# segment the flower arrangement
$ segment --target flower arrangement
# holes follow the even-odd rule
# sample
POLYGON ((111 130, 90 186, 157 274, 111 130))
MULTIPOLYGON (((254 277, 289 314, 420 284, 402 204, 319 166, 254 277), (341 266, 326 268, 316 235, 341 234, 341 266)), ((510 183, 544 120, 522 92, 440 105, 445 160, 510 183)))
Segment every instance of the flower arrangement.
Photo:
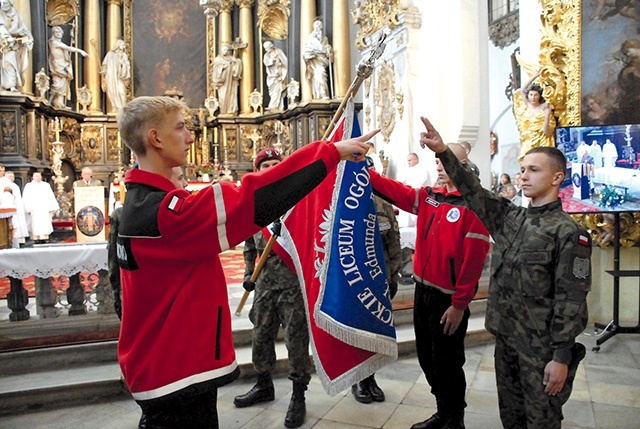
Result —
POLYGON ((196 174, 200 175, 201 176, 205 174, 209 175, 211 177, 216 177, 220 170, 220 166, 216 164, 208 163, 206 163, 201 165, 196 168, 196 174))
POLYGON ((608 185, 604 185, 600 194, 601 195, 599 205, 601 207, 614 208, 621 204, 625 202, 625 195, 613 187, 608 185))

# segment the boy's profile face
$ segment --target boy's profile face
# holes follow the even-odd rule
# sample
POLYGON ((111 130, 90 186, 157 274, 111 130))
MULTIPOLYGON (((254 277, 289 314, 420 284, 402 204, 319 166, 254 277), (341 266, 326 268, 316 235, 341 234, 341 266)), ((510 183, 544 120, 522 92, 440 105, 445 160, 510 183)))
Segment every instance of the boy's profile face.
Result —
POLYGON ((450 179, 443 166, 441 162, 437 157, 436 160, 436 169, 438 176, 438 180, 437 180, 439 184, 444 185, 448 184, 450 181, 450 179))
POLYGON ((554 168, 549 156, 543 153, 532 153, 525 156, 521 163, 521 170, 520 187, 524 195, 533 200, 548 197, 555 199, 557 196, 559 187, 564 178, 564 174, 554 168))
POLYGON ((149 131, 153 146, 159 151, 161 156, 165 162, 174 166, 178 166, 186 164, 190 147, 194 140, 193 136, 186 126, 184 118, 181 112, 177 110, 165 114, 165 116, 158 126, 149 131))

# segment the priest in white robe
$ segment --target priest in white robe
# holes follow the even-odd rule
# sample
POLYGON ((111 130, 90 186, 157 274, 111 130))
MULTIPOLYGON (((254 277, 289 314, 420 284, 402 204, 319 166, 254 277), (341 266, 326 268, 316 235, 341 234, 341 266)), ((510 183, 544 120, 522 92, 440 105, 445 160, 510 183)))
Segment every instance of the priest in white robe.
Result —
POLYGON ((33 180, 25 186, 23 194, 23 201, 25 212, 29 214, 31 218, 31 225, 30 229, 31 239, 37 242, 43 242, 48 240, 49 236, 53 231, 52 218, 54 213, 60 209, 51 187, 47 182, 43 182, 41 174, 37 172, 33 174, 33 180))
POLYGON ((10 194, 10 201, 11 207, 16 209, 16 213, 12 216, 13 234, 12 248, 16 248, 25 243, 25 239, 29 236, 21 192, 19 187, 15 182, 15 176, 13 171, 7 171, 4 177, 0 179, 1 183, 0 188, 6 192, 2 195, 10 194))

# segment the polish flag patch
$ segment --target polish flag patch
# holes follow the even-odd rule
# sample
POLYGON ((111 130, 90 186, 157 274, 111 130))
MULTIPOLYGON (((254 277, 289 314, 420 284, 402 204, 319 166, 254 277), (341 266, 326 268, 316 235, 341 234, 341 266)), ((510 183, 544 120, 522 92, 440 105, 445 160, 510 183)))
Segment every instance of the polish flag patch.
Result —
POLYGON ((176 213, 179 213, 184 202, 184 198, 179 197, 175 194, 171 199, 168 205, 168 209, 176 213))
POLYGON ((589 241, 588 237, 584 236, 585 235, 580 235, 579 238, 579 244, 583 245, 584 246, 589 246, 589 241))

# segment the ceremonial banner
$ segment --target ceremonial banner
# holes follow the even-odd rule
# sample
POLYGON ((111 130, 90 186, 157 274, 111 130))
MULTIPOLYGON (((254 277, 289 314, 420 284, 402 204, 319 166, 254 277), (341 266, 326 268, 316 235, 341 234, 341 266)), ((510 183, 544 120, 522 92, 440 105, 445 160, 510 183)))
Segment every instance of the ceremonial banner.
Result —
POLYGON ((75 211, 76 241, 80 243, 85 242, 97 242, 106 241, 105 229, 104 200, 104 186, 90 186, 88 187, 74 187, 74 205, 75 211))
MULTIPOLYGON (((318 375, 327 393, 334 395, 372 374, 398 357, 394 321, 387 281, 382 247, 366 162, 359 163, 343 161, 315 190, 299 203, 283 218, 281 234, 273 250, 297 272, 306 302, 313 356, 318 375)), ((349 137, 351 124, 344 119, 352 119, 352 109, 347 109, 330 140, 337 141, 349 137)))

